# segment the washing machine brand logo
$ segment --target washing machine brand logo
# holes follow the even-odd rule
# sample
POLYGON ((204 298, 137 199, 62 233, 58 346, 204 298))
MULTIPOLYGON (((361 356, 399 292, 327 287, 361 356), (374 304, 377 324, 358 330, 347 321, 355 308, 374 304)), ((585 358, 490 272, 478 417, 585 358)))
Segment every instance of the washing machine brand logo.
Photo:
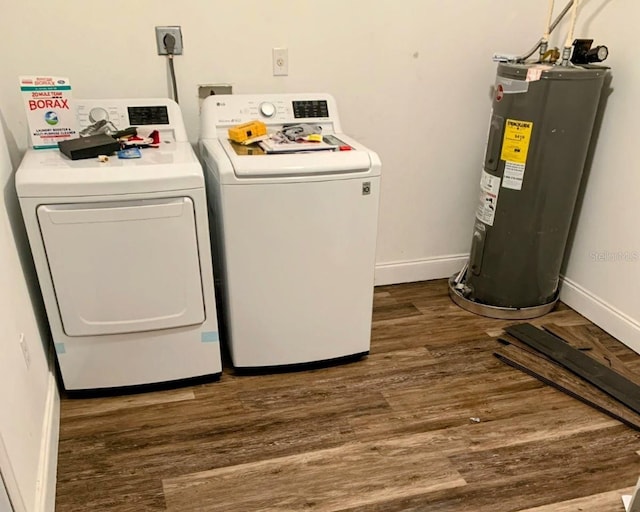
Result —
POLYGON ((53 126, 57 125, 59 121, 58 114, 54 111, 49 111, 45 113, 44 118, 47 124, 53 126))
POLYGON ((216 101, 216 106, 221 107, 227 106, 225 102, 218 101, 217 103, 216 101))

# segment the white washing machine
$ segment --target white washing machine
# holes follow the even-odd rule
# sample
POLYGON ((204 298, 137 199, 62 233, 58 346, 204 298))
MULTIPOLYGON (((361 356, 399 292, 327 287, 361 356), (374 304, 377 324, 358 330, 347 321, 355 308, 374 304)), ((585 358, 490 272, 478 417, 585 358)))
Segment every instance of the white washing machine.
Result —
POLYGON ((200 151, 204 163, 212 224, 214 267, 220 288, 221 330, 235 368, 278 367, 366 355, 370 347, 371 323, 381 164, 377 154, 342 133, 335 101, 328 94, 215 95, 206 99, 202 107, 200 151), (228 140, 228 127, 256 120, 264 121, 270 132, 278 131, 285 125, 307 123, 321 126, 325 144, 335 145, 335 149, 267 155, 260 147, 239 145, 228 140))
POLYGON ((16 186, 65 388, 71 390, 117 388, 200 377, 218 377, 221 372, 221 364, 211 262, 205 187, 202 169, 188 140, 178 105, 169 99, 117 100, 75 100, 75 106, 81 129, 97 121, 105 121, 118 130, 134 126, 141 132, 159 130, 161 139, 160 148, 142 148, 142 158, 123 161, 112 155, 107 163, 96 158, 72 161, 57 150, 28 150, 16 174, 16 186))

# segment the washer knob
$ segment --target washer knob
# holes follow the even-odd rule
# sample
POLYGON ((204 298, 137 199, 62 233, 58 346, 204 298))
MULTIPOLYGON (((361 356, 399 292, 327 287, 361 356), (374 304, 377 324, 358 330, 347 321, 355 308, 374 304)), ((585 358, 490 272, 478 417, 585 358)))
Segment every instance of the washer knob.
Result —
POLYGON ((104 120, 107 121, 109 117, 107 112, 104 108, 100 107, 96 107, 90 110, 89 116, 89 120, 93 123, 104 120))
POLYGON ((276 113, 276 108, 274 104, 269 102, 264 102, 260 104, 260 111, 263 116, 269 118, 273 117, 276 113))

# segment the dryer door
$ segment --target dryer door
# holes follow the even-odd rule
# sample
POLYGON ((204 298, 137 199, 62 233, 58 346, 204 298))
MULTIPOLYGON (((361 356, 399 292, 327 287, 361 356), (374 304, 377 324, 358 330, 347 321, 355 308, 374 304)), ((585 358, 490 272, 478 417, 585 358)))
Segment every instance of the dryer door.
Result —
POLYGON ((37 213, 62 322, 65 334, 75 336, 126 333, 175 327, 202 323, 205 319, 193 202, 189 197, 167 199, 49 205, 38 206, 37 213))

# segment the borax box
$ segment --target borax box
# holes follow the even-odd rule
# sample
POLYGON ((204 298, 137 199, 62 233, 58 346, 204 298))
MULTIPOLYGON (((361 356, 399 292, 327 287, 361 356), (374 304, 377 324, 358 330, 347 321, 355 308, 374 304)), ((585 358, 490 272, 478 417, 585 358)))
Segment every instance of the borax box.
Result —
POLYGON ((58 142, 77 137, 76 117, 71 107, 71 87, 68 78, 44 76, 24 76, 19 79, 25 106, 29 128, 31 143, 34 149, 57 148, 58 142))

